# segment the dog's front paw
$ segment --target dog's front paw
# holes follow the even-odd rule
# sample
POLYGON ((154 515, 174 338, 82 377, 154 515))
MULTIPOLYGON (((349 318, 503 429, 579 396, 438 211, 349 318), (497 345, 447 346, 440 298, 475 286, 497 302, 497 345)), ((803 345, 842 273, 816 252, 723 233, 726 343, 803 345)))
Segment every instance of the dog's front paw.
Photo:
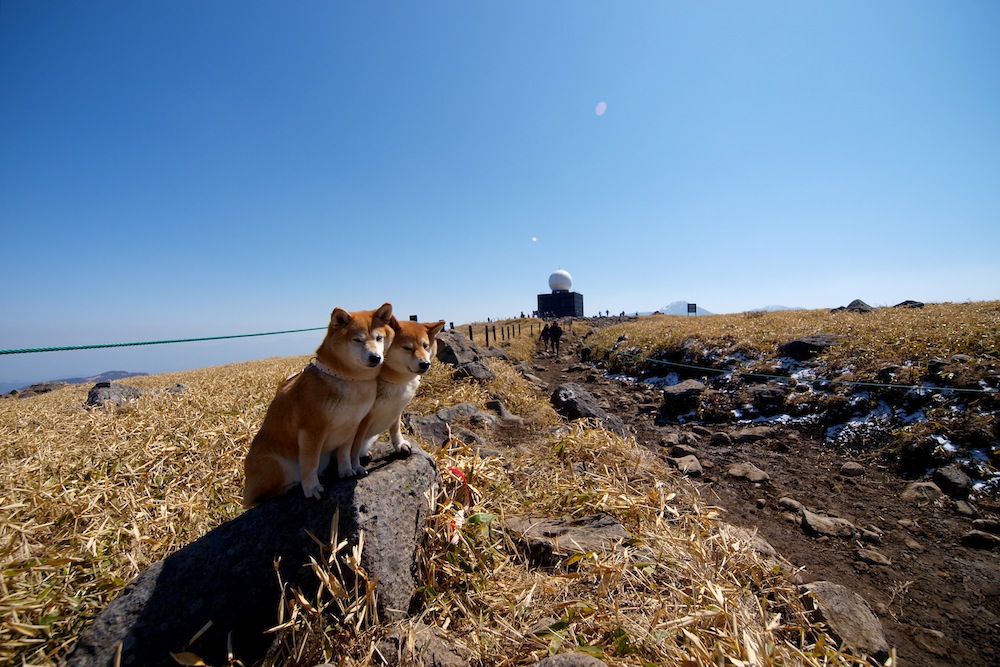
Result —
POLYGON ((359 477, 363 477, 368 474, 366 469, 360 463, 353 466, 353 472, 354 476, 359 477))
POLYGON ((321 499, 322 495, 325 490, 323 486, 317 481, 310 483, 303 481, 302 486, 305 497, 308 498, 321 499))
POLYGON ((408 454, 412 453, 412 444, 408 440, 402 439, 398 444, 396 448, 398 452, 408 454))

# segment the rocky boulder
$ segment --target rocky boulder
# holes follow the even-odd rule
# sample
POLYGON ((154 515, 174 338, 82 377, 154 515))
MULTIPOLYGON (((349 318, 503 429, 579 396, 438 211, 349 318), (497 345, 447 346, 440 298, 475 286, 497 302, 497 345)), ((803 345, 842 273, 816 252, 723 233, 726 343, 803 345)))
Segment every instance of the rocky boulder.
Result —
POLYGON ((779 354, 783 357, 787 357, 799 361, 805 361, 822 353, 838 342, 838 337, 832 334, 817 334, 795 339, 782 344, 778 348, 779 354))
POLYGON ((699 399, 706 390, 706 384, 698 380, 688 379, 677 384, 666 387, 662 390, 662 404, 660 408, 660 415, 665 418, 672 419, 691 412, 698 407, 699 399))
POLYGON ((553 565, 566 556, 593 552, 610 554, 632 537, 614 518, 606 514, 597 514, 574 519, 563 519, 540 517, 508 517, 503 528, 518 541, 532 561, 548 566, 553 565))
POLYGON ((960 466, 953 464, 936 470, 932 475, 932 479, 942 491, 951 497, 957 499, 967 499, 972 491, 973 485, 972 479, 962 470, 960 466))
POLYGON ((822 621, 826 622, 835 638, 840 641, 840 648, 858 656, 870 656, 880 664, 888 658, 888 644, 884 636, 882 625, 866 601, 860 596, 841 585, 826 581, 815 581, 802 587, 808 593, 815 611, 822 621))
POLYGON ((482 355, 478 346, 465 335, 456 330, 447 330, 439 333, 437 337, 437 349, 436 358, 442 362, 454 366, 458 366, 472 362, 479 361, 482 355))
POLYGON ((143 394, 143 390, 125 385, 109 382, 98 382, 89 390, 86 405, 93 407, 103 407, 107 406, 122 407, 137 400, 143 394))
POLYGON ((453 378, 457 380, 461 380, 465 378, 471 378, 479 382, 488 382, 494 379, 495 375, 491 369, 479 360, 459 365, 453 373, 453 378))
POLYGON ((298 488, 242 514, 140 573, 82 634, 62 665, 66 667, 103 666, 114 664, 117 647, 121 647, 120 665, 175 667, 171 652, 191 651, 210 664, 227 664, 227 641, 243 664, 255 664, 264 654, 273 637, 265 632, 277 624, 282 595, 278 579, 311 599, 318 587, 318 579, 309 566, 310 558, 324 559, 313 536, 324 544, 330 544, 332 521, 337 520, 338 538, 356 545, 360 533, 365 533, 361 563, 376 588, 379 618, 389 622, 406 617, 416 584, 416 552, 439 477, 434 461, 419 449, 407 457, 387 454, 385 446, 376 448, 366 478, 338 481, 324 479, 327 489, 322 500, 306 499, 298 488))
POLYGON ((604 428, 620 435, 627 435, 627 429, 620 417, 610 414, 598 405, 596 398, 581 385, 574 383, 566 383, 555 388, 550 399, 553 406, 558 413, 567 419, 572 420, 588 418, 595 418, 601 421, 604 428))

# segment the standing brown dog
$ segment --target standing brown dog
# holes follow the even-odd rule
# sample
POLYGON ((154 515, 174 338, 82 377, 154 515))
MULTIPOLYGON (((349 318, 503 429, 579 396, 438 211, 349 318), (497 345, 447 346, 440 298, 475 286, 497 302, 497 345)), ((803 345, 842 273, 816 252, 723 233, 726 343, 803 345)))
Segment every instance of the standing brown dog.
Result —
POLYGON ((338 307, 333 310, 325 338, 317 350, 315 360, 303 370, 282 383, 268 409, 260 430, 253 440, 244 463, 245 477, 244 507, 250 508, 264 500, 279 495, 296 483, 300 483, 306 497, 319 498, 324 490, 318 478, 335 454, 337 460, 338 476, 344 478, 355 474, 351 464, 351 448, 359 425, 374 405, 379 370, 393 337, 391 303, 386 303, 376 310, 349 312, 338 307))

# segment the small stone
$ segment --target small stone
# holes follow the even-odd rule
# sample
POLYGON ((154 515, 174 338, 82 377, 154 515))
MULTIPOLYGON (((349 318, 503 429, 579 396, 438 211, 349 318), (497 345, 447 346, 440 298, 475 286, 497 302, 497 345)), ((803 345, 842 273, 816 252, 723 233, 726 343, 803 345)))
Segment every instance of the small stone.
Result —
POLYGON ((840 475, 846 477, 857 477, 865 474, 865 470, 863 466, 856 462, 846 462, 841 466, 840 475))
POLYGON ((849 538, 855 536, 858 532, 856 527, 850 522, 844 519, 820 515, 813 513, 803 509, 801 525, 806 531, 816 535, 845 538, 849 538))
POLYGON ((979 515, 979 513, 975 506, 970 503, 966 500, 955 500, 953 506, 956 513, 967 518, 973 518, 979 515))
POLYGON ((904 538, 904 545, 908 548, 914 551, 921 552, 924 550, 923 545, 918 542, 914 539, 910 537, 904 538))
POLYGON ((803 505, 799 502, 789 497, 783 497, 778 500, 778 505, 782 508, 791 512, 799 513, 803 509, 803 505))
POLYGON ((675 444, 670 451, 670 456, 676 458, 681 458, 687 456, 696 456, 697 450, 689 445, 675 444))
POLYGON ((711 436, 710 443, 718 445, 732 445, 732 440, 728 433, 723 432, 719 432, 711 436))
POLYGON ((858 557, 865 562, 873 564, 886 566, 891 565, 891 560, 886 556, 880 552, 873 549, 858 549, 858 557))
POLYGON ((860 529, 860 539, 864 542, 871 544, 882 544, 882 537, 877 533, 871 530, 864 529, 860 529))
POLYGON ((766 499, 760 498, 759 497, 756 501, 756 507, 759 509, 764 509, 766 506, 766 499))
POLYGON ((941 490, 953 498, 965 500, 972 491, 972 479, 957 465, 949 465, 935 471, 933 475, 933 480, 941 490))
POLYGON ((664 447, 673 447, 678 445, 680 441, 679 437, 677 433, 672 432, 666 434, 661 437, 660 441, 660 445, 664 447))
POLYGON ((927 652, 939 657, 945 657, 953 650, 953 642, 941 631, 925 628, 917 628, 912 635, 915 643, 927 652))
POLYGON ((1000 535, 985 532, 978 530, 972 530, 965 534, 961 538, 961 542, 964 546, 972 548, 989 550, 1000 547, 1000 535))
POLYGON ((1000 534, 1000 520, 992 518, 987 519, 978 519, 972 522, 973 528, 982 531, 995 534, 1000 534))
POLYGON ((727 474, 734 477, 745 479, 751 482, 758 483, 769 481, 770 477, 769 474, 759 469, 753 464, 749 462, 744 462, 732 466, 727 470, 727 474))
POLYGON ((702 475, 703 469, 700 463, 696 457, 691 455, 680 457, 667 457, 667 463, 676 468, 685 475, 693 477, 698 477, 702 475))
POLYGON ((901 495, 901 499, 905 501, 923 503, 933 501, 940 498, 944 495, 940 488, 934 482, 913 482, 905 489, 901 495))

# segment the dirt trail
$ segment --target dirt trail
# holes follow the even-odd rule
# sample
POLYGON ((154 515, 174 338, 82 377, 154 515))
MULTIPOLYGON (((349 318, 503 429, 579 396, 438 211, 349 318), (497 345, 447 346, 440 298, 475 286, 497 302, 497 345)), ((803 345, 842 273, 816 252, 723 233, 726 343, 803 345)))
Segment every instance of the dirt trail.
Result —
POLYGON ((864 474, 853 478, 841 475, 841 466, 850 460, 824 444, 822 435, 792 426, 779 426, 775 435, 755 442, 733 443, 713 434, 740 432, 739 424, 715 424, 707 429, 690 424, 657 426, 654 417, 659 391, 606 378, 601 370, 576 362, 574 345, 565 345, 559 359, 541 352, 532 361, 535 374, 545 381, 549 395, 561 383, 576 382, 588 389, 608 411, 621 417, 634 431, 638 442, 661 456, 669 456, 673 442, 690 443, 704 470, 698 482, 704 496, 724 509, 728 522, 755 529, 786 559, 801 569, 801 581, 827 580, 844 585, 865 598, 881 620, 888 643, 896 648, 899 665, 921 667, 944 665, 984 666, 1000 664, 1000 552, 963 547, 960 537, 973 529, 973 519, 1000 517, 996 499, 979 499, 977 517, 960 516, 948 498, 923 503, 902 501, 901 494, 912 481, 902 479, 876 460, 852 459, 863 466, 864 474), (782 497, 792 497, 813 512, 847 519, 859 528, 870 531, 867 541, 806 535, 796 517, 778 504, 782 497), (756 484, 729 476, 726 471, 732 464, 748 461, 769 474, 769 481, 756 484), (887 563, 873 562, 872 550, 887 558, 887 563))

